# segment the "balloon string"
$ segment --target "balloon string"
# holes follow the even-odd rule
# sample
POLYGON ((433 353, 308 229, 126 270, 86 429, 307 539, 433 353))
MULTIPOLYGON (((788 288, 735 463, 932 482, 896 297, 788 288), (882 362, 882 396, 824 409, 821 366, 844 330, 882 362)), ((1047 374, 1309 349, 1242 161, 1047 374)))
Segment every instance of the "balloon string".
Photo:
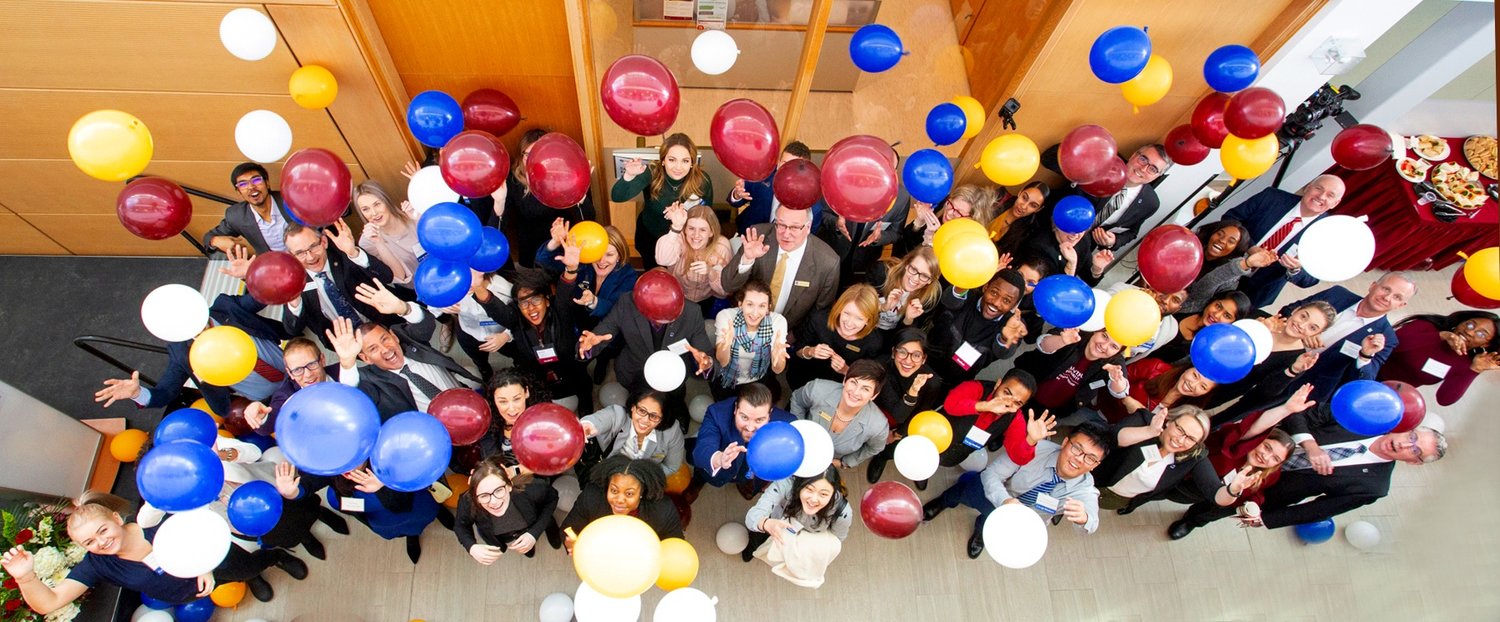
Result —
POLYGON ((1459 257, 1465 260, 1469 259, 1468 258, 1468 255, 1461 251, 1456 253, 1459 257))

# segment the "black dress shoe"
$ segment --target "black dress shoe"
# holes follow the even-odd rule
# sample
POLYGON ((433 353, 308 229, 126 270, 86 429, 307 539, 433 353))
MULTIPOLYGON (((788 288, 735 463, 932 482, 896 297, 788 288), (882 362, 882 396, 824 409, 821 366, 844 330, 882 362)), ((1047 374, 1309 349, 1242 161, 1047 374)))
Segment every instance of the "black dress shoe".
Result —
POLYGON ((321 560, 326 560, 326 555, 324 546, 316 538, 309 534, 301 544, 306 552, 316 559, 321 560))
POLYGON ((946 509, 940 505, 934 500, 923 505, 923 518, 924 522, 929 522, 939 515, 939 514, 946 509))
POLYGON ((561 549, 563 545, 563 538, 561 530, 555 522, 550 522, 545 530, 546 537, 550 546, 554 549, 561 549))
POLYGON ((281 569, 293 578, 297 580, 302 580, 306 578, 308 574, 308 570, 307 565, 303 561, 288 553, 283 552, 281 558, 275 562, 275 566, 281 569))
POLYGON ((1179 520, 1172 523, 1169 527, 1167 534, 1171 540, 1179 540, 1187 536, 1195 528, 1184 520, 1179 520))
POLYGON ((327 508, 320 508, 318 521, 323 523, 329 527, 336 533, 343 535, 351 534, 347 521, 337 513, 327 508))
POLYGON ((259 602, 268 602, 272 600, 274 596, 274 592, 271 585, 264 579, 258 575, 251 578, 246 582, 250 592, 259 602))
POLYGON ((753 481, 741 481, 736 483, 736 487, 740 495, 746 500, 752 500, 758 492, 757 487, 753 481))
POLYGON ((976 559, 980 556, 984 549, 984 544, 982 531, 975 531, 968 541, 966 552, 969 559, 976 559))
POLYGON ((888 460, 881 457, 875 457, 870 462, 867 468, 867 479, 868 483, 873 484, 877 483, 880 479, 887 464, 888 460))
POLYGON ((740 555, 743 562, 750 562, 754 557, 755 547, 747 545, 740 555))
POLYGON ((407 553, 413 564, 417 564, 420 558, 422 553, 419 536, 406 536, 406 545, 407 553))
POLYGON ((450 530, 454 530, 455 526, 455 518, 451 511, 445 507, 441 507, 438 512, 437 519, 443 527, 450 530))
POLYGON ((1127 515, 1133 512, 1137 507, 1133 505, 1128 505, 1117 509, 1116 511, 1118 515, 1127 515))
POLYGON ((916 489, 922 491, 927 490, 928 480, 915 480, 913 483, 916 489))

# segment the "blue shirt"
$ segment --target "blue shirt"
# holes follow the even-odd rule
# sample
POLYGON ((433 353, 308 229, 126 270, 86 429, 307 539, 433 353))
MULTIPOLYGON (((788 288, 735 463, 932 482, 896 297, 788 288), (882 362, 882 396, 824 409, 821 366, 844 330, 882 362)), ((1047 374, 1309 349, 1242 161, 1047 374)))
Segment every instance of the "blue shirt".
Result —
POLYGON ((182 604, 197 600, 197 578, 181 578, 166 574, 158 574, 142 562, 126 560, 117 556, 87 553, 81 562, 70 571, 67 578, 91 588, 97 587, 102 583, 111 583, 127 589, 139 592, 154 599, 171 604, 182 604))

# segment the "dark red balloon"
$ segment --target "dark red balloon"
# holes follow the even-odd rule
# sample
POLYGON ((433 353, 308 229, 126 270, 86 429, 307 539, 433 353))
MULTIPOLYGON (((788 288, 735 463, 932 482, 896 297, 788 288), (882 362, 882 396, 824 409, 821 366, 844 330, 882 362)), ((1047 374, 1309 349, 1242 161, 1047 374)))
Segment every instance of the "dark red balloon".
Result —
POLYGON ((516 127, 521 121, 520 110, 514 101, 506 94, 497 90, 485 88, 474 91, 464 98, 461 104, 464 120, 464 127, 487 132, 497 137, 502 136, 516 127))
POLYGON ((1197 104, 1191 117, 1190 125, 1194 134, 1203 145, 1212 149, 1222 148, 1222 143, 1229 133, 1224 124, 1224 115, 1225 109, 1229 102, 1230 96, 1224 93, 1214 92, 1206 96, 1197 104))
POLYGON ((1059 145, 1058 156, 1059 167, 1064 176, 1074 183, 1085 184, 1095 181, 1108 172, 1111 162, 1119 158, 1117 145, 1111 134, 1105 128, 1095 125, 1083 125, 1074 129, 1067 134, 1059 145))
POLYGON ((549 402, 528 407, 517 419, 512 429, 511 442, 516 458, 522 466, 539 475, 549 476, 563 473, 577 463, 584 449, 585 433, 575 413, 565 407, 549 402))
POLYGON ((865 491, 860 504, 860 513, 867 528, 878 536, 890 539, 898 539, 906 537, 915 532, 921 523, 923 514, 920 501, 915 492, 901 482, 883 481, 873 485, 865 491))
POLYGON ((774 118, 766 109, 755 101, 741 98, 728 101, 718 108, 711 120, 710 137, 715 156, 736 177, 747 180, 762 180, 769 176, 775 169, 780 153, 779 132, 774 118))
POLYGON ((134 235, 149 240, 162 240, 180 234, 190 222, 192 214, 191 198, 178 185, 164 178, 149 176, 130 182, 117 196, 117 214, 122 225, 134 235))
POLYGON ((601 102, 606 112, 615 123, 632 133, 644 136, 653 136, 665 133, 674 123, 680 109, 680 96, 677 81, 669 69, 654 57, 633 54, 619 58, 604 73, 601 83, 601 102))
POLYGON ((1339 165, 1352 170, 1367 170, 1383 164, 1392 158, 1394 151, 1391 135, 1377 126, 1366 124, 1360 124, 1343 129, 1336 135, 1331 145, 1331 152, 1335 160, 1339 165))
POLYGON ((819 167, 809 159, 798 158, 781 165, 776 171, 773 183, 773 194, 782 205, 795 209, 809 209, 822 197, 821 174, 819 167))
POLYGON ((1272 90, 1262 87, 1252 87, 1241 91, 1232 96, 1224 111, 1223 119, 1225 127, 1229 133, 1244 139, 1257 139, 1273 134, 1282 126, 1286 115, 1285 104, 1281 97, 1272 90))
POLYGON ((320 227, 329 225, 341 218, 350 205, 352 186, 351 174, 346 164, 334 152, 321 148, 305 148, 294 153, 286 162, 283 169, 281 191, 289 209, 301 222, 310 227, 320 227))
POLYGON ((448 186, 462 196, 473 198, 488 196, 504 184, 509 173, 510 161, 508 153, 500 141, 488 132, 476 130, 467 130, 455 136, 440 151, 438 161, 441 175, 448 186))
POLYGON ((1414 385, 1394 380, 1389 380, 1382 383, 1398 392, 1403 404, 1403 416, 1391 432, 1400 433, 1409 432, 1419 426, 1425 417, 1426 413, 1425 399, 1414 385))
POLYGON ((1461 263, 1459 268, 1455 271, 1450 284, 1453 297, 1459 302, 1467 306, 1479 309, 1500 309, 1500 300, 1491 299, 1476 291, 1468 284, 1461 263))
POLYGON ((665 269, 658 267, 645 272, 637 280, 632 293, 633 300, 638 311, 650 321, 660 324, 670 323, 680 316, 685 306, 685 297, 681 284, 678 279, 665 269))
POLYGON ((555 209, 566 209, 574 207, 584 199, 588 192, 591 180, 590 165, 582 148, 569 136, 554 132, 545 135, 533 144, 525 160, 528 187, 542 203, 555 209))
POLYGON ((824 198, 832 210, 850 222, 870 222, 880 218, 890 209, 898 194, 898 178, 895 166, 896 156, 889 144, 873 136, 859 135, 845 138, 834 145, 826 155, 821 170, 821 186, 824 198))
POLYGON ((472 390, 463 388, 456 388, 442 392, 432 399, 427 411, 440 421, 449 432, 454 446, 476 444, 489 428, 491 421, 491 411, 484 397, 472 390))
POLYGON ((1079 184, 1080 189, 1091 196, 1100 197, 1109 197, 1121 191, 1127 180, 1127 168, 1125 162, 1116 156, 1106 168, 1105 172, 1093 182, 1079 184))
MULTIPOLYGON (((246 397, 237 396, 232 398, 230 406, 230 413, 223 417, 222 428, 234 436, 239 437, 255 433, 255 431, 246 420, 244 412, 250 401, 246 397)), ((275 418, 275 412, 269 416, 264 426, 270 430, 274 430, 275 418)))
POLYGON ((1201 142, 1194 132, 1191 125, 1185 124, 1176 127, 1168 133, 1164 139, 1164 145, 1168 155, 1172 160, 1174 164, 1193 165, 1204 161, 1210 153, 1210 148, 1201 142))
POLYGON ((269 251, 253 257, 245 275, 246 289, 255 300, 267 305, 276 305, 289 303, 299 297, 304 288, 307 278, 306 270, 299 260, 286 251, 269 251))
POLYGON ((1203 263, 1203 249, 1199 238, 1185 227, 1178 225, 1162 225, 1149 232, 1142 240, 1138 254, 1139 268, 1142 277, 1153 290, 1160 292, 1175 292, 1183 290, 1197 278, 1203 263))
POLYGON ((460 446, 453 447, 452 459, 452 463, 455 467, 455 472, 462 474, 467 474, 471 472, 484 457, 481 448, 476 444, 460 446))

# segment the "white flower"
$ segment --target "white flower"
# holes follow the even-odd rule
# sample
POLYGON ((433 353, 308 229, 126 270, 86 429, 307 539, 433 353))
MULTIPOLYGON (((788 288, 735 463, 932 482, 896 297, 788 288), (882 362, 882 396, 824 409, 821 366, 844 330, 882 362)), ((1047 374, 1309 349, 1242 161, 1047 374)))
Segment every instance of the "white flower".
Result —
POLYGON ((70 543, 65 552, 65 556, 69 567, 75 566, 83 560, 87 552, 85 548, 76 543, 70 543))
POLYGON ((44 545, 51 544, 53 532, 53 520, 49 517, 42 519, 34 529, 36 544, 44 545))
POLYGON ((60 571, 66 569, 66 559, 62 552, 55 548, 48 546, 40 549, 33 554, 34 562, 34 571, 37 577, 50 577, 60 571))
POLYGON ((81 611, 80 607, 75 603, 70 603, 65 606, 56 610, 44 617, 45 622, 66 622, 74 619, 81 611))

